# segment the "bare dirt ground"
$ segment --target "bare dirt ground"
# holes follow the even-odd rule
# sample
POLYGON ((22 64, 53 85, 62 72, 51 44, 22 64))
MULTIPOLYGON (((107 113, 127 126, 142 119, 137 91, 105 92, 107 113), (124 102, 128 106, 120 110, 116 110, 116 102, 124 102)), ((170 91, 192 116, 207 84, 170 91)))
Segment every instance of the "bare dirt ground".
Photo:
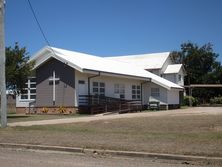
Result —
POLYGON ((155 112, 150 112, 127 114, 102 116, 98 116, 79 118, 71 118, 72 122, 66 121, 62 124, 40 125, 21 127, 10 127, 0 130, 0 142, 24 143, 31 144, 56 145, 61 146, 69 146, 87 148, 109 149, 114 150, 141 151, 159 153, 182 154, 191 155, 217 156, 222 157, 222 108, 189 108, 189 109, 155 112))

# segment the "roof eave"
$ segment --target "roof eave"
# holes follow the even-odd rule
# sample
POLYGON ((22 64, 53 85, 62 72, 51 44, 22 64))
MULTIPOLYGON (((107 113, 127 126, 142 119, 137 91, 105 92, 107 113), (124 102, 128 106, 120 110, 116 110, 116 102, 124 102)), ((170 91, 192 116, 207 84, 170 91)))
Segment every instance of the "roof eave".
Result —
POLYGON ((62 58, 56 55, 56 53, 51 49, 53 48, 50 48, 47 46, 45 47, 35 54, 29 61, 36 61, 37 62, 34 67, 33 70, 37 68, 43 64, 44 63, 51 58, 55 58, 55 59, 60 61, 69 66, 81 72, 82 72, 82 68, 62 58), (41 60, 37 61, 35 60, 39 60, 37 59, 40 58, 46 51, 50 51, 50 53, 46 55, 44 55, 45 57, 41 60))
POLYGON ((180 72, 169 72, 167 73, 162 73, 165 74, 178 74, 180 72))
POLYGON ((142 80, 151 81, 151 78, 146 77, 142 77, 133 75, 124 74, 109 72, 98 70, 96 70, 84 68, 81 70, 86 73, 90 73, 88 72, 93 73, 91 72, 96 73, 100 73, 100 75, 115 76, 127 77, 128 79, 129 77, 132 78, 142 80))

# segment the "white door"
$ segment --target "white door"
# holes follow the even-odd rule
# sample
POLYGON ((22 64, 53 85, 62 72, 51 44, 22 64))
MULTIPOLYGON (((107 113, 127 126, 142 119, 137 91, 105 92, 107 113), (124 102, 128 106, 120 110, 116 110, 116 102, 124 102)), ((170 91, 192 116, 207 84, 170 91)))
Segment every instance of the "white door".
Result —
POLYGON ((80 80, 79 79, 78 84, 79 95, 88 95, 87 89, 87 85, 84 80, 80 80))
POLYGON ((88 103, 88 96, 87 98, 88 93, 87 89, 87 85, 84 80, 79 80, 78 83, 78 93, 79 91, 78 96, 79 94, 78 99, 78 104, 81 105, 87 105, 88 103))

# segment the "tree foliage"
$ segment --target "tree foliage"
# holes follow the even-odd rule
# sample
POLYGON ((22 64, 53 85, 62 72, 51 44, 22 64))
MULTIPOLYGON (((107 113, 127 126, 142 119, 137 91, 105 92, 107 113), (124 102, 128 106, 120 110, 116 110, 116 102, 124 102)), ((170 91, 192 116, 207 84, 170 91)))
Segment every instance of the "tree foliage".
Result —
MULTIPOLYGON (((221 63, 216 60, 218 56, 213 50, 213 45, 210 43, 204 45, 200 47, 196 44, 194 44, 190 42, 186 43, 181 44, 181 51, 175 51, 171 53, 171 57, 174 62, 177 63, 181 63, 183 64, 187 74, 185 77, 185 85, 196 84, 222 84, 222 68, 221 63)), ((206 100, 212 98, 210 97, 218 96, 222 94, 222 90, 213 88, 214 89, 208 88, 204 89, 195 89, 193 92, 194 96, 206 100)))
POLYGON ((15 93, 19 93, 22 92, 28 77, 32 74, 32 70, 34 63, 35 62, 29 62, 29 57, 25 47, 20 48, 17 42, 15 45, 12 49, 12 47, 6 47, 6 85, 7 89, 13 90, 15 93))
POLYGON ((172 52, 171 55, 172 58, 175 63, 182 63, 184 66, 187 73, 187 75, 185 79, 185 84, 197 84, 214 83, 218 83, 219 81, 217 76, 213 81, 209 79, 210 76, 213 77, 212 75, 220 73, 221 69, 221 67, 220 63, 216 61, 218 54, 214 53, 212 46, 210 43, 206 44, 201 47, 200 48, 197 44, 189 43, 185 43, 181 45, 181 51, 177 52, 172 52))

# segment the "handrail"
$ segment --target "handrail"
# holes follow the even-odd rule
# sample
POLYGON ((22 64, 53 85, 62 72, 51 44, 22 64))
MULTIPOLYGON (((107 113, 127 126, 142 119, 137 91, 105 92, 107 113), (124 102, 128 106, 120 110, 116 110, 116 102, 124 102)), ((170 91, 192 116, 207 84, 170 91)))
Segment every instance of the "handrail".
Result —
POLYGON ((88 108, 88 109, 91 114, 95 113, 110 112, 116 112, 114 111, 122 112, 126 112, 137 111, 142 109, 142 101, 140 100, 129 100, 118 98, 110 97, 106 96, 94 95, 79 95, 79 106, 82 107, 88 108))

